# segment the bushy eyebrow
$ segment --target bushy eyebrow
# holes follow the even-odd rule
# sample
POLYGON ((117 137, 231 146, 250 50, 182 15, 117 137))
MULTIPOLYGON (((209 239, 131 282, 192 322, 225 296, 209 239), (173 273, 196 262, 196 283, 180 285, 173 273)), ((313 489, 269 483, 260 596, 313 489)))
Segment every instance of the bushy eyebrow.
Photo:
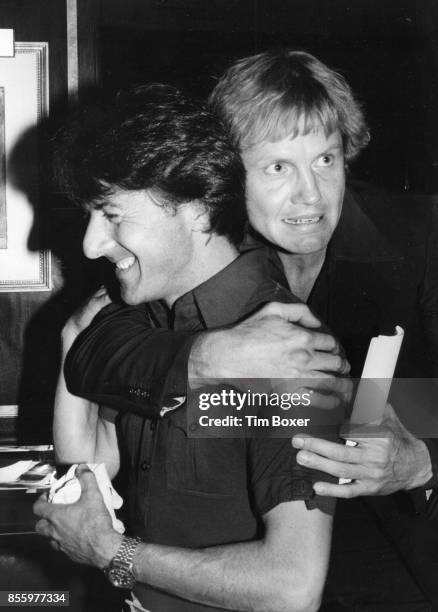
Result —
POLYGON ((116 204, 107 200, 103 199, 99 200, 97 200, 93 201, 88 204, 87 205, 87 210, 99 210, 99 211, 105 208, 106 209, 110 208, 111 209, 116 209, 120 207, 116 204))
POLYGON ((343 147, 342 144, 335 144, 326 148, 321 154, 335 150, 339 150, 343 151, 343 147))

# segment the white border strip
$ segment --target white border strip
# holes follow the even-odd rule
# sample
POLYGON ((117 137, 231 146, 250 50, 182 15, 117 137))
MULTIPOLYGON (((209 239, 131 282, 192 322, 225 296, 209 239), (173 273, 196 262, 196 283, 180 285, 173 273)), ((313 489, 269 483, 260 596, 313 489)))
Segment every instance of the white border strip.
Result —
POLYGON ((18 405, 0 405, 0 418, 14 418, 18 417, 18 405))

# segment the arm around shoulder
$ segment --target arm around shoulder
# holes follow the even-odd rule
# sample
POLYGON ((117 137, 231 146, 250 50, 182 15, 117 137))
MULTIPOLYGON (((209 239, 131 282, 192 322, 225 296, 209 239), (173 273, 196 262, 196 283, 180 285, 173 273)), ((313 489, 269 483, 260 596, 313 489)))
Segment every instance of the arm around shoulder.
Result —
POLYGON ((133 307, 126 307, 112 304, 99 313, 90 325, 77 338, 68 354, 65 365, 65 373, 68 390, 74 394, 122 410, 132 411, 148 416, 154 416, 167 397, 186 395, 187 364, 192 343, 195 337, 194 332, 176 332, 152 327, 144 305, 133 307))

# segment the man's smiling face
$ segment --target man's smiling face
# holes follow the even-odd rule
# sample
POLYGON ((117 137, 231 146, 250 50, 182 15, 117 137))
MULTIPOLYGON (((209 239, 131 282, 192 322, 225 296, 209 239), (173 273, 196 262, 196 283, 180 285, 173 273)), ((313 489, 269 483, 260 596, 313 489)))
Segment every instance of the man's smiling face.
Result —
POLYGON ((242 156, 247 174, 246 190, 248 217, 253 228, 261 234, 276 247, 289 253, 314 254, 325 249, 340 218, 345 187, 345 174, 342 138, 338 130, 326 137, 323 128, 318 128, 306 134, 273 142, 264 141, 243 151, 242 156))
POLYGON ((146 190, 130 191, 114 188, 111 194, 106 196, 100 205, 89 208, 90 218, 83 242, 83 249, 86 256, 91 259, 105 257, 115 265, 115 273, 120 285, 122 299, 129 304, 136 304, 158 299, 165 299, 169 305, 178 297, 196 285, 196 272, 199 266, 196 261, 193 227, 195 222, 196 212, 191 204, 181 205, 174 211, 163 206, 146 190))

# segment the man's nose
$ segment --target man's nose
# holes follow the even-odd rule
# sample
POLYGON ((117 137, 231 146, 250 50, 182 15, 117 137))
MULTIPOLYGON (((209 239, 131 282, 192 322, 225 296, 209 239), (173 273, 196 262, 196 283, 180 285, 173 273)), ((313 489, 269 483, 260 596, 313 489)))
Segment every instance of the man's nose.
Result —
POLYGON ((106 219, 103 216, 100 211, 92 211, 83 240, 83 251, 86 257, 90 259, 95 259, 107 255, 114 244, 114 241, 111 230, 106 219))
POLYGON ((317 178, 311 168, 304 170, 300 171, 296 179, 292 194, 291 199, 294 204, 307 205, 315 205, 320 201, 321 195, 317 178))

